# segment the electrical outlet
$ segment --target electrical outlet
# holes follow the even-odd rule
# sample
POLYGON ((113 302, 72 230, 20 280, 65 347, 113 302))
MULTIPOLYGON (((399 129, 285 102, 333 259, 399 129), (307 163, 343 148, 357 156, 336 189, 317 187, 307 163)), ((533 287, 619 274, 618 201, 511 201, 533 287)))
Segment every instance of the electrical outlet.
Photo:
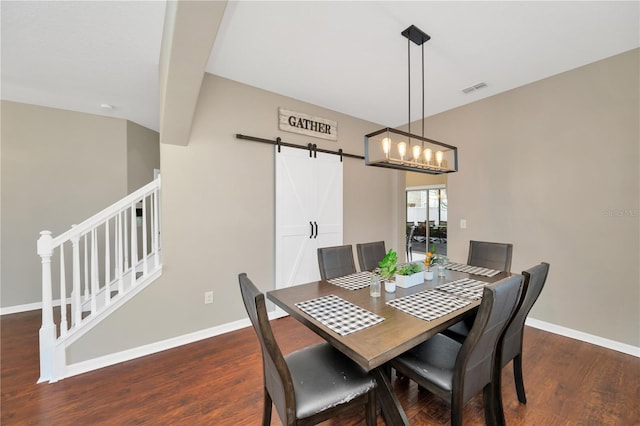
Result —
POLYGON ((460 229, 466 229, 467 227, 467 220, 465 219, 460 219, 460 229))
POLYGON ((212 304, 213 302, 213 291, 207 291, 206 293, 205 291, 204 302, 206 304, 212 304))

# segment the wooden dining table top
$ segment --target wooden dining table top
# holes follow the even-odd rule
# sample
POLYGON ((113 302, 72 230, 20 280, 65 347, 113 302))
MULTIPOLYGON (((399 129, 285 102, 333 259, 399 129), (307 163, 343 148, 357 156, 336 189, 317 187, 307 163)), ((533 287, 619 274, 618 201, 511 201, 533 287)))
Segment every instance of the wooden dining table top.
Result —
POLYGON ((471 303, 453 312, 430 321, 423 320, 386 304, 390 300, 417 293, 453 281, 464 278, 492 283, 512 275, 505 271, 491 278, 455 271, 445 270, 445 277, 435 276, 433 280, 408 288, 397 287, 395 293, 387 293, 382 289, 380 297, 371 297, 368 287, 357 290, 349 290, 322 280, 266 292, 268 298, 285 311, 319 335, 366 370, 370 371, 428 339, 459 321, 479 305, 480 301, 469 299, 471 303), (343 336, 335 332, 296 306, 298 303, 328 295, 335 295, 359 307, 374 313, 384 318, 382 322, 343 336))

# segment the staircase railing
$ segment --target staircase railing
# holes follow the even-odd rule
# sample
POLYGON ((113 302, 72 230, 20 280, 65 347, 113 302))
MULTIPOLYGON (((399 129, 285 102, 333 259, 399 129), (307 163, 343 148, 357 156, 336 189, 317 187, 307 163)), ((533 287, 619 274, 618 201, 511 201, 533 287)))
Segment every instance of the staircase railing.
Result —
POLYGON ((154 279, 161 272, 159 202, 161 183, 159 175, 155 180, 55 238, 50 231, 41 231, 37 244, 37 251, 42 263, 42 324, 39 334, 41 375, 39 381, 56 381, 64 376, 66 365, 66 347, 94 325, 109 311, 125 301, 127 294, 131 293, 144 283, 154 279), (60 309, 54 313, 54 292, 59 296, 60 309))

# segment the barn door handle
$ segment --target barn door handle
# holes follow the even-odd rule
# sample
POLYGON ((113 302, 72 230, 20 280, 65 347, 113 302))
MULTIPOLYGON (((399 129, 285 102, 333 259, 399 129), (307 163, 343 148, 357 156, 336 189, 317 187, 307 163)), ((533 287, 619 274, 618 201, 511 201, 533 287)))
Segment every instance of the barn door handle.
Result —
POLYGON ((314 238, 317 238, 318 234, 318 227, 317 222, 314 221, 315 227, 315 233, 314 238))
POLYGON ((310 223, 311 230, 310 235, 309 239, 310 237, 310 239, 313 238, 314 227, 312 222, 310 220, 309 224, 310 223))

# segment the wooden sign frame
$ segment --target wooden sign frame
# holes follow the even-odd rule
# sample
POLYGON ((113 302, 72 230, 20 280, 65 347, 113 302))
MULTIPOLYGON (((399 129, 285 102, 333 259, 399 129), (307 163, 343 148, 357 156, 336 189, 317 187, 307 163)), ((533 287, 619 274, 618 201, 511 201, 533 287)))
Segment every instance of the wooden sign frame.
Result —
POLYGON ((332 120, 313 116, 307 114, 291 111, 283 108, 279 108, 279 130, 330 140, 337 141, 338 137, 338 129, 337 122, 332 120))

